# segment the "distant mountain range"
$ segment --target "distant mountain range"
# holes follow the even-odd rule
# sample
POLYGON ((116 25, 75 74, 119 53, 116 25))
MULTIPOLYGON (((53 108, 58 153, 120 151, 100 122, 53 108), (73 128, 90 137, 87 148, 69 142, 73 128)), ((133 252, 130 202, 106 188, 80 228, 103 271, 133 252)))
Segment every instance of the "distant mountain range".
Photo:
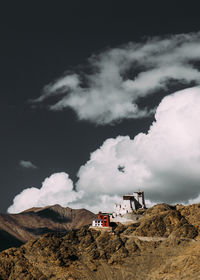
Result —
POLYGON ((28 241, 36 238, 46 233, 55 232, 66 232, 73 229, 77 229, 85 225, 91 224, 92 220, 97 216, 89 211, 85 209, 72 209, 68 207, 64 208, 59 205, 54 205, 41 208, 32 208, 18 214, 0 214, 0 251, 4 250, 11 247, 18 247, 28 241))

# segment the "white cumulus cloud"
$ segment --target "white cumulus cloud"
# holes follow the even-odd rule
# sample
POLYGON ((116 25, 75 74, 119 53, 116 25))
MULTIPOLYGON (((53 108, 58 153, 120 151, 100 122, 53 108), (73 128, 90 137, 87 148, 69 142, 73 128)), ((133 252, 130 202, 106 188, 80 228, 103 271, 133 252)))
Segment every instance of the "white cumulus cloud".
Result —
POLYGON ((95 196, 94 204, 101 195, 106 195, 111 197, 115 195, 120 196, 127 192, 131 193, 139 188, 143 189, 150 200, 160 202, 168 202, 172 203, 179 202, 186 202, 197 197, 200 193, 200 132, 199 128, 200 118, 200 88, 196 87, 177 92, 164 98, 158 107, 155 115, 155 119, 147 134, 141 133, 131 140, 129 136, 119 136, 114 139, 107 139, 101 147, 91 154, 90 159, 86 164, 81 167, 78 174, 79 180, 77 184, 77 188, 86 192, 91 198, 95 196))
POLYGON ((66 173, 62 172, 60 173, 56 173, 45 179, 40 189, 34 187, 25 189, 19 194, 14 198, 13 203, 8 209, 8 213, 17 213, 32 207, 40 207, 50 205, 59 204, 64 207, 68 206, 68 203, 74 201, 82 196, 82 192, 77 193, 73 189, 73 185, 72 181, 66 173))
POLYGON ((45 86, 43 94, 34 102, 42 102, 52 96, 57 96, 57 102, 48 106, 52 110, 61 110, 66 108, 70 108, 74 110, 80 120, 86 120, 98 124, 107 124, 127 118, 138 118, 145 117, 154 112, 149 108, 139 108, 137 104, 140 98, 155 93, 160 90, 168 89, 171 81, 175 81, 187 87, 192 82, 198 84, 200 83, 200 72, 196 63, 200 60, 200 32, 174 35, 163 38, 159 37, 150 38, 143 42, 126 44, 117 48, 109 49, 99 54, 91 56, 88 60, 88 71, 66 74, 53 83, 45 86))

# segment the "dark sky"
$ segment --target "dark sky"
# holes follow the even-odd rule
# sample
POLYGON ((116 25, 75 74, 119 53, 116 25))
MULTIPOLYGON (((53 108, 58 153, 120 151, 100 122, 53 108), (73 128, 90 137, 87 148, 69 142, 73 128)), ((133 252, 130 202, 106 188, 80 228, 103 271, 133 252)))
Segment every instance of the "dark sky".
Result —
MULTIPOLYGON (((169 1, 145 1, 135 4, 137 1, 70 1, 43 1, 39 4, 35 4, 36 1, 8 1, 4 4, 0 3, 0 32, 1 36, 0 51, 0 75, 1 79, 0 88, 1 106, 0 115, 0 161, 1 171, 0 182, 1 190, 0 211, 4 212, 12 202, 13 197, 26 187, 40 187, 43 180, 54 172, 66 171, 72 179, 76 181, 76 174, 80 166, 88 160, 90 153, 99 147, 105 139, 119 135, 129 135, 133 138, 137 133, 147 131, 152 121, 152 117, 140 120, 128 120, 115 125, 97 126, 84 122, 77 121, 75 113, 70 110, 59 112, 48 111, 43 105, 33 109, 28 101, 39 96, 44 86, 59 77, 67 70, 73 69, 77 65, 83 64, 90 55, 109 47, 114 47, 132 41, 136 41, 145 36, 159 35, 198 31, 200 27, 199 10, 197 6, 190 6, 191 1, 186 3, 175 1, 170 6, 169 1), (18 165, 20 160, 27 160, 32 162, 39 168, 35 169, 24 169, 18 165)), ((158 104, 162 95, 158 95, 155 99, 150 101, 154 104, 158 104)))

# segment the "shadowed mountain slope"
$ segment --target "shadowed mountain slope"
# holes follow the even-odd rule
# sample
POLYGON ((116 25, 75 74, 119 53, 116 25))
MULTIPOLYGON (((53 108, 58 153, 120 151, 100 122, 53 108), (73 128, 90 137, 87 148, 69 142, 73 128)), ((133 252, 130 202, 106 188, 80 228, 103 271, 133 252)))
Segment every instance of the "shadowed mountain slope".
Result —
POLYGON ((78 209, 64 208, 59 205, 55 205, 53 206, 49 206, 42 208, 32 208, 18 214, 0 214, 0 250, 6 249, 15 246, 19 246, 24 243, 30 240, 49 232, 59 232, 68 231, 72 229, 76 229, 80 227, 91 223, 92 219, 96 217, 96 215, 89 211, 85 209, 78 209))

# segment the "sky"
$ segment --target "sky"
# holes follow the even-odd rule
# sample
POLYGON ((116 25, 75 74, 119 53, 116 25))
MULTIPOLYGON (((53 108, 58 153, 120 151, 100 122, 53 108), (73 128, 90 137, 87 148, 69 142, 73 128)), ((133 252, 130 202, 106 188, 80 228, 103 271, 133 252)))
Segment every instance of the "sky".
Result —
POLYGON ((0 212, 17 213, 33 206, 43 206, 57 203, 74 208, 84 207, 93 211, 111 211, 115 202, 119 202, 123 193, 131 193, 139 188, 144 190, 149 205, 160 202, 177 203, 188 203, 199 202, 200 188, 200 135, 198 128, 200 117, 200 67, 200 21, 197 6, 181 1, 162 3, 140 1, 139 5, 132 1, 84 1, 42 1, 42 3, 24 2, 1 4, 0 17, 1 42, 0 47, 1 62, 0 67, 1 80, 0 87, 1 104, 0 117, 0 129, 1 133, 0 158, 1 173, 0 177, 1 195, 0 212))

